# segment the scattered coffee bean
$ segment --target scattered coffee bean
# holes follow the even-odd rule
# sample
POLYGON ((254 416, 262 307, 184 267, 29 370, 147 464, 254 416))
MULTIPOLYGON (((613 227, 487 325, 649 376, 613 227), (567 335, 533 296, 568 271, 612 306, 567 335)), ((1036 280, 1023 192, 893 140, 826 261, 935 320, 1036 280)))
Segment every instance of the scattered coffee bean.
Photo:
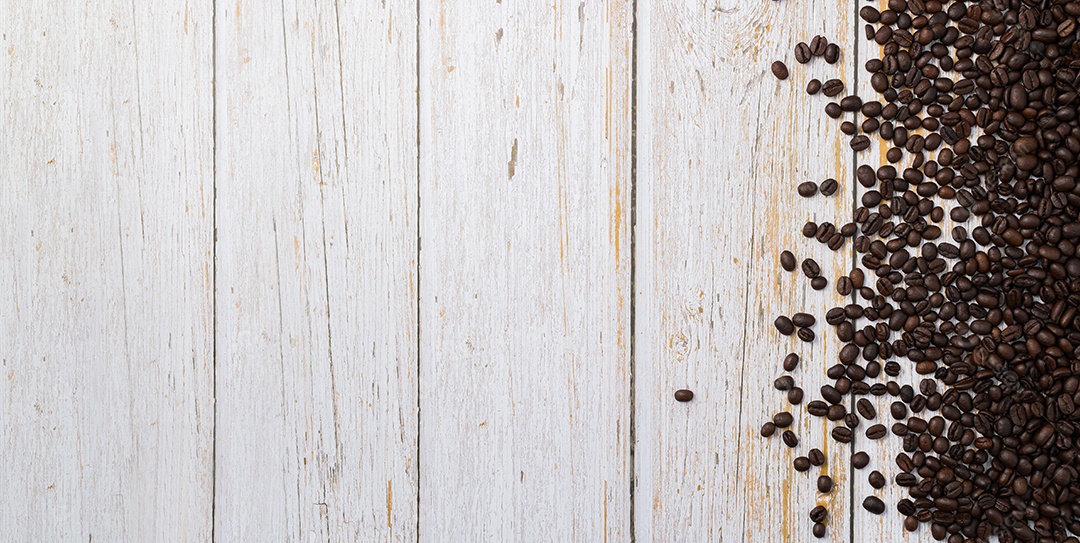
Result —
POLYGON ((793 254, 787 250, 783 250, 780 255, 780 261, 782 268, 786 271, 794 271, 797 264, 796 259, 793 254))
POLYGON ((675 399, 680 402, 687 402, 691 401, 694 397, 694 393, 692 391, 685 389, 679 389, 674 394, 675 399))
POLYGON ((831 477, 823 475, 817 479, 817 488, 819 492, 824 493, 828 493, 832 490, 833 486, 833 481, 831 477))
POLYGON ((789 74, 788 70, 786 66, 783 62, 779 61, 774 61, 771 67, 771 70, 774 76, 779 80, 784 80, 788 78, 789 74))
POLYGON ((799 184, 797 190, 799 195, 803 197, 811 197, 817 194, 818 190, 817 184, 807 181, 799 184))
POLYGON ((862 469, 868 466, 870 461, 868 453, 860 451, 851 456, 851 462, 852 466, 856 469, 862 469))
POLYGON ((879 515, 883 513, 886 508, 884 502, 879 498, 872 496, 868 496, 862 503, 864 509, 872 514, 879 515))

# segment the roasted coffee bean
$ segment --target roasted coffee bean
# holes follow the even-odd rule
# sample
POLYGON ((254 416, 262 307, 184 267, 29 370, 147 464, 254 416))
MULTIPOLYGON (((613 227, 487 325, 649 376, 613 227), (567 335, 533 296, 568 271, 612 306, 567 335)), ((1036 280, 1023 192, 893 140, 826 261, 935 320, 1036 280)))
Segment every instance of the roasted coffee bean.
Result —
POLYGON ((788 78, 789 74, 788 69, 784 63, 778 60, 772 63, 771 70, 774 76, 779 80, 784 80, 788 78))
POLYGON ((790 390, 795 386, 795 382, 793 377, 785 375, 778 378, 774 380, 774 388, 781 391, 786 391, 790 390))
POLYGON ((809 518, 814 522, 818 523, 823 522, 827 519, 828 515, 828 511, 824 506, 818 505, 811 510, 809 514, 809 518))
POLYGON ((797 367, 800 361, 800 357, 794 353, 790 353, 785 356, 783 363, 783 369, 789 372, 794 371, 797 367))
POLYGON ((868 479, 869 484, 875 489, 879 489, 884 487, 886 483, 886 480, 884 476, 881 472, 875 470, 869 474, 868 479))
POLYGON ((816 324, 816 318, 812 315, 808 313, 803 312, 799 312, 792 315, 791 319, 794 325, 800 327, 810 327, 816 324))
POLYGON ((796 61, 801 64, 805 64, 809 62, 812 56, 810 51, 810 47, 804 42, 799 42, 794 49, 794 54, 796 61))
POLYGON ((838 182, 834 179, 830 178, 825 180, 820 183, 819 188, 820 193, 824 196, 831 196, 837 192, 838 186, 838 182))
POLYGON ((774 320, 774 325, 781 334, 788 336, 794 333, 795 327, 790 318, 786 316, 779 316, 774 320))
POLYGON ((879 515, 885 511, 886 507, 882 500, 873 496, 867 496, 862 503, 864 509, 872 514, 879 515))
POLYGON ((820 91, 822 87, 822 83, 817 79, 811 79, 807 84, 806 90, 807 94, 811 95, 815 95, 820 91))
POLYGON ((812 342, 815 338, 815 334, 812 329, 808 328, 798 328, 796 335, 801 340, 805 342, 812 342))
POLYGON ((793 405, 798 405, 802 403, 804 396, 804 391, 798 387, 794 387, 787 391, 787 398, 789 403, 793 405))
POLYGON ((844 426, 839 426, 834 428, 831 432, 833 439, 842 444, 850 443, 853 439, 853 434, 852 430, 844 426))
POLYGON ((876 410, 871 402, 866 399, 860 399, 857 403, 857 411, 862 417, 868 420, 873 420, 876 416, 876 410))
POLYGON ((869 455, 865 452, 858 452, 851 456, 851 463, 854 468, 858 469, 862 469, 868 466, 870 461, 869 455))
POLYGON ((825 524, 818 522, 813 525, 812 530, 812 535, 816 538, 821 539, 825 537, 827 531, 825 524))
POLYGON ((785 430, 782 435, 782 439, 785 444, 786 445, 791 448, 795 448, 799 442, 798 438, 795 433, 789 430, 785 430))
POLYGON ((794 271, 797 265, 795 256, 789 251, 785 250, 780 253, 780 261, 782 268, 786 271, 794 271))
POLYGON ((876 424, 871 426, 866 430, 865 434, 868 439, 875 440, 880 439, 886 436, 888 432, 887 428, 881 424, 876 424))
POLYGON ((821 91, 825 96, 831 98, 841 94, 844 90, 844 84, 838 79, 828 79, 822 84, 821 91))
POLYGON ((809 451, 807 456, 812 466, 819 467, 825 464, 825 458, 824 454, 820 449, 814 448, 809 451))
POLYGON ((800 472, 804 472, 808 471, 811 467, 809 460, 805 457, 801 456, 793 459, 793 467, 796 471, 800 472))
POLYGON ((772 436, 776 431, 776 426, 771 422, 766 422, 762 427, 760 431, 761 436, 767 438, 772 436))
POLYGON ((811 279, 810 284, 812 289, 817 291, 824 290, 828 285, 828 280, 823 276, 818 276, 811 279))
POLYGON ((675 399, 680 402, 687 402, 691 401, 694 397, 694 393, 692 391, 685 389, 679 389, 674 394, 675 399))
POLYGON ((829 44, 826 49, 824 55, 825 60, 829 64, 835 64, 839 60, 840 54, 840 50, 838 44, 829 44))
POLYGON ((797 190, 799 195, 803 197, 811 197, 817 194, 818 190, 818 185, 812 182, 808 181, 800 184, 797 190))
POLYGON ((801 269, 806 277, 811 278, 817 277, 820 273, 820 267, 817 262, 813 259, 804 259, 801 265, 801 269))
POLYGON ((816 35, 811 41, 809 45, 809 49, 812 55, 816 57, 820 57, 824 55, 829 42, 823 35, 816 35))
POLYGON ((793 415, 788 412, 781 412, 773 415, 773 424, 778 428, 786 428, 790 426, 793 422, 793 415))
POLYGON ((823 475, 817 479, 817 488, 819 492, 824 493, 828 493, 832 490, 833 486, 833 481, 831 477, 823 475))

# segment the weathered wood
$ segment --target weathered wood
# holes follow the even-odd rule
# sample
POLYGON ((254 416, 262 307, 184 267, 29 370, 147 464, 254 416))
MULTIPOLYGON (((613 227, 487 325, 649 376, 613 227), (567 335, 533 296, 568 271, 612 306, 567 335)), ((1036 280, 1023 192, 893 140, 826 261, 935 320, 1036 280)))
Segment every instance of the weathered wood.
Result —
POLYGON ((0 78, 0 117, 4 126, 0 146, 0 369, 4 385, 0 394, 0 525, 8 541, 209 541, 211 529, 213 395, 212 384, 212 136, 211 3, 197 0, 175 5, 106 1, 93 3, 0 1, 0 48, 5 63, 0 78))
POLYGON ((842 301, 834 289, 836 277, 851 265, 849 246, 835 253, 799 233, 803 220, 846 222, 851 212, 851 153, 834 123, 823 114, 824 97, 807 98, 803 90, 810 77, 851 79, 853 59, 845 52, 844 63, 830 66, 820 59, 805 67, 794 63, 792 47, 820 32, 850 52, 852 15, 848 3, 821 0, 810 2, 643 3, 639 9, 638 30, 636 328, 636 369, 635 522, 637 541, 812 541, 809 511, 817 502, 829 506, 828 541, 849 541, 848 448, 828 442, 826 467, 800 475, 791 469, 792 458, 824 443, 832 424, 806 416, 804 407, 793 408, 800 445, 793 451, 782 444, 779 433, 768 441, 759 436, 760 425, 789 406, 783 394, 773 389, 772 381, 784 372, 779 363, 788 351, 799 353, 804 361, 793 374, 809 400, 817 398, 825 367, 837 358, 835 341, 807 343, 780 336, 771 324, 776 316, 807 309, 818 317, 817 336, 831 333, 823 318, 824 310, 842 301), (801 259, 814 256, 831 283, 826 291, 812 291, 805 276, 780 271, 777 254, 787 247, 801 259), (829 178, 842 182, 837 195, 803 200, 794 191, 799 182, 829 178), (816 494, 815 481, 820 472, 833 476, 837 486, 827 497, 816 494), (770 74, 770 64, 785 59, 793 76, 781 82, 770 74), (682 386, 698 394, 690 404, 675 403, 671 394, 682 386))
POLYGON ((416 3, 411 1, 349 2, 300 0, 280 2, 217 2, 217 358, 216 537, 223 540, 415 541, 417 506, 417 288, 416 3))
POLYGON ((498 541, 627 541, 630 527, 630 310, 631 2, 435 1, 421 3, 421 480, 420 533, 423 540, 498 541))

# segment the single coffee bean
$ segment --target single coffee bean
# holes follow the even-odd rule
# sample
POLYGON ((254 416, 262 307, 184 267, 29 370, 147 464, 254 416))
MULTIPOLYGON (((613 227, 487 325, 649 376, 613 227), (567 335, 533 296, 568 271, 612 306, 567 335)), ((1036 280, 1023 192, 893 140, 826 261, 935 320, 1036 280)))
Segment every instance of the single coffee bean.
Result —
POLYGON ((870 461, 870 458, 868 454, 864 452, 856 452, 851 458, 851 462, 852 466, 856 469, 862 469, 868 466, 870 461))
POLYGON ((808 328, 799 328, 796 334, 799 339, 805 342, 812 342, 815 338, 815 334, 812 329, 808 328))
POLYGON ((818 188, 817 184, 807 181, 799 184, 797 190, 799 195, 803 197, 811 197, 817 194, 818 188))
POLYGON ((794 353, 790 353, 785 356, 783 363, 783 369, 789 372, 794 371, 797 367, 800 361, 800 357, 794 353))
POLYGON ((685 389, 680 389, 675 392, 674 396, 677 401, 682 402, 687 402, 691 401, 694 397, 694 393, 692 391, 685 389))
POLYGON ((888 432, 887 428, 882 424, 876 424, 871 426, 866 430, 865 434, 868 439, 875 440, 880 439, 886 436, 888 432))
POLYGON ((824 522, 828 516, 828 510, 823 506, 819 505, 816 506, 810 511, 809 516, 812 521, 816 523, 824 522))
POLYGON ((869 484, 875 489, 879 489, 884 487, 886 483, 886 480, 884 476, 881 472, 875 470, 869 474, 868 479, 869 484))
POLYGON ((800 472, 804 472, 808 471, 811 467, 809 460, 805 457, 801 456, 793 459, 793 466, 796 471, 800 472))
POLYGON ((802 403, 804 396, 804 390, 798 387, 794 387, 787 391, 787 398, 789 403, 793 405, 798 405, 802 403))
POLYGON ((809 62, 811 58, 811 54, 809 45, 804 42, 799 42, 794 49, 794 54, 797 62, 801 64, 805 64, 809 62))
POLYGON ((808 313, 802 312, 797 312, 790 317, 794 325, 800 327, 808 327, 813 326, 816 322, 816 318, 812 315, 808 313))
POLYGON ((782 335, 789 336, 795 332, 795 326, 787 316, 780 316, 775 319, 774 324, 776 328, 782 335))
POLYGON ((865 398, 857 401, 857 410, 862 417, 868 420, 872 420, 876 418, 876 410, 871 402, 865 398))
POLYGON ((822 84, 821 91, 825 96, 831 98, 837 96, 843 92, 845 87, 842 81, 835 79, 828 79, 822 84))
POLYGON ((814 448, 808 452, 807 456, 812 466, 819 467, 825 464, 825 457, 823 452, 820 449, 814 448))
POLYGON ((823 35, 816 35, 811 41, 809 47, 812 55, 816 57, 820 57, 824 55, 829 42, 823 35))
POLYGON ((805 276, 812 279, 820 274, 820 267, 814 259, 809 258, 804 260, 801 265, 802 270, 805 276))
POLYGON ((840 54, 840 50, 838 44, 829 44, 826 49, 824 55, 825 60, 829 64, 835 64, 839 60, 840 54))
POLYGON ((782 435, 782 439, 785 444, 786 445, 791 448, 795 448, 799 442, 798 438, 795 433, 790 430, 785 430, 782 435))
POLYGON ((832 196, 837 191, 838 187, 838 182, 834 179, 830 178, 821 182, 818 189, 822 195, 827 196, 832 196))
POLYGON ((778 60, 772 63, 771 70, 774 76, 779 80, 785 80, 788 78, 789 74, 788 70, 785 64, 778 60))
POLYGON ((762 427, 760 431, 761 436, 766 438, 770 437, 775 434, 776 428, 775 424, 770 421, 765 423, 762 427))
POLYGON ((795 382, 793 377, 786 375, 778 378, 774 380, 774 388, 780 391, 786 391, 790 390, 795 386, 795 382))
POLYGON ((796 259, 793 254, 787 250, 783 250, 780 255, 780 261, 782 268, 786 271, 794 271, 797 264, 796 259))
POLYGON ((820 91, 822 87, 822 83, 817 79, 811 79, 808 83, 806 89, 807 94, 812 95, 816 95, 820 91))
POLYGON ((817 488, 819 492, 824 493, 828 493, 832 490, 833 486, 833 481, 831 477, 823 475, 817 479, 817 488))
POLYGON ((826 525, 820 522, 818 522, 813 525, 812 530, 812 535, 816 538, 821 539, 825 537, 826 533, 826 525))
POLYGON ((816 291, 824 290, 828 285, 828 280, 823 276, 818 276, 811 279, 810 284, 812 289, 816 291))
POLYGON ((853 439, 853 434, 852 430, 844 426, 839 426, 834 428, 831 432, 833 439, 842 444, 849 444, 853 439))
POLYGON ((793 422, 793 415, 788 412, 781 412, 774 415, 773 420, 773 424, 778 428, 786 428, 790 426, 793 422))
POLYGON ((886 507, 882 500, 873 496, 869 496, 863 500, 863 508, 867 511, 873 514, 878 515, 882 514, 885 511, 886 507))

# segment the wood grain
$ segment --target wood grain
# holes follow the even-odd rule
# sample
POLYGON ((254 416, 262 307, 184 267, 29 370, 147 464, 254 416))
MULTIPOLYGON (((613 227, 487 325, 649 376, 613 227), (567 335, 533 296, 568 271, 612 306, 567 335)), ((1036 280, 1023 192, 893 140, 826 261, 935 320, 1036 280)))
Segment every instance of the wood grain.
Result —
POLYGON ((218 2, 216 9, 217 43, 217 394, 215 537, 223 541, 315 540, 324 541, 415 541, 417 511, 417 343, 416 4, 409 1, 370 2, 288 1, 280 2, 218 2))
POLYGON ((0 526, 7 541, 206 541, 210 539, 212 500, 212 232, 212 40, 209 1, 192 0, 180 6, 108 1, 88 5, 55 1, 0 1, 0 49, 4 61, 0 84, 0 115, 5 131, 0 143, 0 370, 4 385, 0 394, 0 526))
POLYGON ((423 1, 421 5, 421 467, 420 533, 423 540, 498 541, 627 541, 630 523, 630 303, 631 2, 423 1))
POLYGON ((834 123, 823 115, 824 98, 808 98, 803 90, 810 77, 851 79, 852 61, 847 51, 843 63, 831 67, 819 59, 804 68, 794 63, 793 45, 822 33, 850 52, 851 18, 847 4, 834 2, 643 2, 638 18, 637 141, 636 363, 635 530, 637 541, 810 541, 809 511, 817 502, 829 506, 828 541, 850 541, 847 459, 851 450, 824 441, 832 425, 806 415, 803 406, 793 410, 801 443, 793 453, 776 437, 766 441, 758 435, 761 424, 788 406, 782 394, 771 388, 784 355, 791 350, 804 359, 793 375, 809 399, 816 398, 827 367, 836 356, 836 342, 819 340, 809 345, 779 335, 771 324, 776 316, 807 309, 818 316, 817 335, 825 334, 824 309, 841 302, 832 285, 851 262, 850 247, 834 253, 815 241, 802 238, 798 231, 805 220, 844 222, 851 212, 851 155, 834 123), (828 291, 812 291, 804 277, 779 270, 778 253, 787 247, 801 258, 815 257, 830 282, 828 291), (791 459, 813 447, 824 447, 829 461, 821 471, 834 477, 836 488, 827 496, 818 496, 814 482, 820 470, 800 475, 791 469, 791 459), (837 195, 801 200, 794 191, 799 182, 829 178, 842 182, 837 195), (777 58, 791 66, 791 79, 778 82, 768 67, 777 58), (687 386, 698 395, 689 405, 673 402, 672 392, 687 386))

